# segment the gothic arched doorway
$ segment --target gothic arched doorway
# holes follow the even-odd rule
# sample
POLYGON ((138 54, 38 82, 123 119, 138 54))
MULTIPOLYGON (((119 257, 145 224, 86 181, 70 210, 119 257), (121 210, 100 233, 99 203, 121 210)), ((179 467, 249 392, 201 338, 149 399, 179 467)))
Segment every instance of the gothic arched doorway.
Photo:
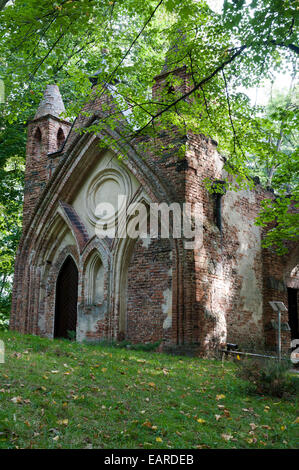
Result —
POLYGON ((55 316, 54 331, 54 337, 60 337, 64 338, 75 339, 76 334, 77 312, 78 288, 78 270, 71 256, 68 256, 61 268, 57 279, 56 288, 55 316))

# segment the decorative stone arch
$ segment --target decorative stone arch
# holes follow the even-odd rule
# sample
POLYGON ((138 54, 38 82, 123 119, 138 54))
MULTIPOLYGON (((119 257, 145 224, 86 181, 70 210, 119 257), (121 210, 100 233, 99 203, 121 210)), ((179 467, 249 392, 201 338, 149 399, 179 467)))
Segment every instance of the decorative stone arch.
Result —
POLYGON ((86 264, 90 255, 93 251, 98 251, 102 261, 104 265, 107 270, 110 268, 111 260, 111 255, 109 247, 106 241, 107 240, 100 239, 96 237, 98 236, 93 236, 86 245, 81 255, 81 263, 83 267, 83 273, 86 268, 86 264))
POLYGON ((33 263, 37 266, 41 266, 50 261, 51 262, 47 264, 51 264, 60 245, 62 239, 68 231, 73 235, 75 245, 76 243, 76 238, 72 231, 70 226, 62 215, 62 214, 56 211, 54 215, 44 227, 38 236, 35 242, 36 249, 34 253, 33 259, 33 263))
MULTIPOLYGON (((95 272, 102 268, 103 278, 103 287, 105 287, 106 294, 109 290, 109 286, 110 280, 109 275, 111 262, 110 261, 110 252, 104 241, 94 237, 85 248, 81 258, 83 284, 81 293, 82 303, 86 306, 95 303, 96 292, 95 279, 95 272)), ((107 299, 107 295, 105 295, 105 299, 107 299)))
MULTIPOLYGON (((53 261, 59 249, 61 241, 68 232, 71 233, 70 229, 63 219, 60 214, 56 213, 46 225, 42 229, 39 233, 34 234, 34 238, 31 241, 31 245, 34 249, 23 246, 21 250, 26 250, 30 253, 24 276, 28 286, 25 292, 30 292, 30 296, 22 299, 23 303, 23 307, 26 312, 26 326, 25 331, 29 331, 34 333, 43 335, 44 329, 41 325, 45 325, 43 321, 45 309, 45 304, 47 297, 47 288, 49 272, 53 261)), ((74 237, 74 245, 76 241, 74 237)))
POLYGON ((126 333, 126 313, 127 303, 126 298, 128 275, 128 268, 132 255, 136 241, 137 240, 125 238, 120 240, 117 247, 114 258, 114 266, 113 270, 114 276, 113 280, 114 288, 114 324, 115 326, 114 337, 120 340, 125 339, 126 333))
POLYGON ((86 268, 86 277, 85 282, 86 286, 85 290, 86 294, 86 298, 85 298, 87 305, 91 305, 102 304, 104 300, 104 277, 105 273, 103 264, 101 258, 95 250, 90 257, 88 264, 86 268))
MULTIPOLYGON (((145 259, 152 256, 157 259, 150 263, 156 277, 161 281, 155 279, 159 288, 155 294, 153 279, 148 281, 144 286, 143 293, 145 300, 149 302, 148 311, 152 310, 153 314, 151 320, 153 323, 160 322, 160 326, 156 326, 156 330, 160 328, 160 332, 157 337, 157 331, 147 332, 148 338, 144 338, 145 341, 153 342, 159 340, 165 343, 170 342, 174 339, 177 340, 176 333, 177 314, 178 310, 177 297, 176 292, 178 287, 177 282, 180 277, 177 272, 180 270, 177 242, 177 240, 171 239, 131 238, 128 237, 117 239, 114 247, 113 266, 113 283, 114 301, 113 305, 114 331, 114 337, 119 340, 128 339, 134 342, 134 338, 130 336, 130 323, 135 320, 130 319, 130 310, 133 310, 134 301, 129 293, 133 292, 131 285, 134 280, 130 279, 133 257, 142 255, 143 250, 145 259), (156 298, 161 295, 159 306, 154 305, 153 297, 156 298), (160 309, 160 319, 153 313, 160 309), (163 262, 159 264, 159 256, 164 256, 163 262), (165 270, 165 266, 169 267, 165 270)), ((146 205, 150 204, 150 200, 140 193, 135 201, 146 205)), ((140 297, 139 300, 139 306, 135 304, 136 312, 136 318, 140 304, 140 297)), ((145 268, 144 274, 146 278, 147 273, 145 268)), ((141 263, 140 270, 144 268, 141 263)), ((126 222, 130 219, 129 215, 126 222)))
POLYGON ((109 320, 110 282, 110 266, 111 266, 109 250, 104 240, 100 240, 95 237, 92 238, 85 248, 81 258, 82 276, 82 281, 80 295, 80 302, 78 308, 78 341, 86 340, 89 341, 96 341, 109 336, 109 320))

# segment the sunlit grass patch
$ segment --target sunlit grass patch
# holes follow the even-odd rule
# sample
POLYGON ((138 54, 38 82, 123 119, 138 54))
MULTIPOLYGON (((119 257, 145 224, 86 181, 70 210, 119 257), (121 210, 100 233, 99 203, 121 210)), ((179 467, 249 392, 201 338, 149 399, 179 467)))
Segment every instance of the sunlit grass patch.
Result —
POLYGON ((115 348, 110 346, 80 344, 64 340, 51 340, 9 332, 0 334, 6 345, 5 363, 0 365, 0 448, 7 448, 224 448, 295 448, 298 423, 295 399, 279 400, 253 394, 249 384, 236 376, 236 366, 229 362, 223 364, 219 361, 168 356, 163 354, 115 348))

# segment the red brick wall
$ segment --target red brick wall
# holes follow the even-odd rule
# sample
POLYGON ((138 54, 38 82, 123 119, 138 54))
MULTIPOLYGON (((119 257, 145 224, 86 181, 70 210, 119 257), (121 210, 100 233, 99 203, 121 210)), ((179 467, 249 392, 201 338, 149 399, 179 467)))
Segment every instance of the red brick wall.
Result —
POLYGON ((142 240, 137 241, 128 268, 127 309, 126 339, 133 342, 153 342, 161 340, 167 341, 167 335, 169 341, 169 331, 163 330, 163 325, 166 315, 163 311, 167 293, 172 290, 172 278, 171 274, 172 264, 170 243, 168 239, 153 240, 148 247, 144 246, 142 240))

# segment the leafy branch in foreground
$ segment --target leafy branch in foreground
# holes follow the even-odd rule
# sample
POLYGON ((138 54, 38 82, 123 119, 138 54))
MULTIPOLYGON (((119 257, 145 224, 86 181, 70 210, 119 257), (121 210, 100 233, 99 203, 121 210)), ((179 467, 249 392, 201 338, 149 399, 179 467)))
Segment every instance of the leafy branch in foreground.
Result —
POLYGON ((140 0, 128 0, 104 3, 93 0, 58 0, 52 4, 45 0, 16 1, 0 3, 0 31, 2 35, 0 69, 6 85, 7 101, 3 110, 7 123, 24 121, 37 105, 46 83, 57 82, 65 98, 70 117, 77 115, 84 101, 89 98, 89 76, 98 70, 99 95, 112 86, 116 109, 114 116, 106 116, 89 130, 100 131, 106 124, 115 129, 124 111, 122 140, 126 141, 140 135, 145 135, 153 146, 158 133, 175 125, 178 130, 208 135, 219 142, 219 150, 227 159, 226 169, 235 175, 239 185, 253 175, 267 172, 267 181, 261 180, 266 185, 270 185, 279 193, 279 203, 268 202, 260 216, 260 223, 276 223, 281 229, 272 231, 266 243, 283 244, 285 239, 294 239, 297 229, 289 225, 298 222, 288 215, 292 203, 289 194, 291 188, 294 200, 298 195, 296 152, 297 137, 296 132, 298 105, 293 101, 292 107, 275 105, 270 114, 259 106, 252 106, 244 91, 247 87, 260 86, 265 79, 273 80, 275 73, 295 69, 298 53, 298 18, 295 2, 275 0, 271 2, 264 0, 225 0, 222 15, 212 11, 204 1, 182 0, 165 0, 144 2, 140 0), (182 94, 175 90, 180 87, 174 76, 168 76, 165 90, 157 100, 150 95, 153 76, 182 66, 186 67, 190 77, 190 88, 182 94), (285 209, 278 211, 277 206, 282 204, 285 209), (282 123, 278 129, 273 123, 282 123), (282 134, 274 139, 273 134, 282 134))

